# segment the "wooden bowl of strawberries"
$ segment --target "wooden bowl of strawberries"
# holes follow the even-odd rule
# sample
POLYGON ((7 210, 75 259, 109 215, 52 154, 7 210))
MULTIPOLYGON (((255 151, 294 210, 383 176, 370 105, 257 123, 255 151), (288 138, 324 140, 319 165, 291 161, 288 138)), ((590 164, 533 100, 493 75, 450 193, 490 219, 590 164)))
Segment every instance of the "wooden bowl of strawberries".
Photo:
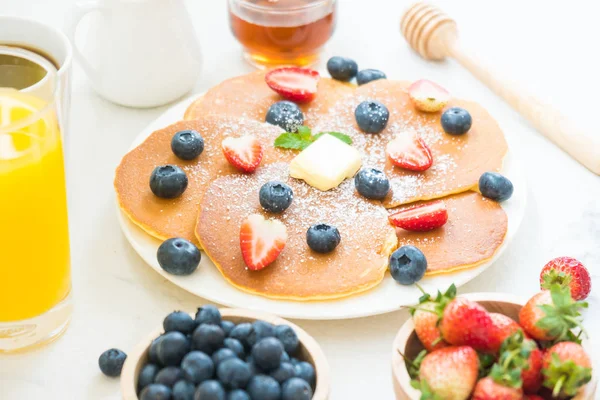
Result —
POLYGON ((595 398, 597 379, 592 370, 591 351, 580 327, 581 321, 579 310, 588 304, 574 299, 567 281, 564 285, 552 283, 549 290, 543 290, 527 301, 508 294, 496 293, 474 293, 457 296, 455 286, 436 296, 424 295, 411 310, 412 317, 402 326, 393 343, 392 368, 394 389, 397 400, 441 399, 464 400, 505 399, 514 400, 566 399, 591 400, 595 398))

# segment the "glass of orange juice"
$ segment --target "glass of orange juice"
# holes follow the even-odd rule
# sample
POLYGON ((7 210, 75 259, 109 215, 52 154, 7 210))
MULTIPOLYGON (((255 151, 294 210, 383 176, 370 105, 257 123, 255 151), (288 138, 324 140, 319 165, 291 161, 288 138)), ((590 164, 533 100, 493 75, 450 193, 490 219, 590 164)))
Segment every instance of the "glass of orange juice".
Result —
POLYGON ((71 312, 70 292, 71 286, 66 187, 61 133, 56 104, 56 69, 44 58, 26 49, 0 47, 0 70, 6 70, 0 79, 0 352, 12 352, 43 344, 57 337, 67 328, 71 312), (27 90, 30 84, 24 84, 29 78, 36 83, 36 91, 27 90), (14 80, 7 71, 20 78, 14 80), (22 65, 30 70, 21 70, 22 65))

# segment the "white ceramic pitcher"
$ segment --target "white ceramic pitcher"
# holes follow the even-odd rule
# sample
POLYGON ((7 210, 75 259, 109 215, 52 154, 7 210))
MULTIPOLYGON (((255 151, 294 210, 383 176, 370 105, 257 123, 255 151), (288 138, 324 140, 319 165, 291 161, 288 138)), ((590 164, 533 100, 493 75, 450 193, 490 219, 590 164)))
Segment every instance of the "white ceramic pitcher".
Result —
POLYGON ((75 57, 89 78, 94 89, 102 96, 111 101, 122 105, 134 107, 152 107, 168 103, 180 97, 193 88, 200 74, 202 58, 199 45, 183 0, 91 0, 75 4, 67 25, 67 32, 73 43, 75 57), (90 14, 87 32, 82 39, 83 45, 79 49, 75 40, 78 25, 86 14, 90 14))

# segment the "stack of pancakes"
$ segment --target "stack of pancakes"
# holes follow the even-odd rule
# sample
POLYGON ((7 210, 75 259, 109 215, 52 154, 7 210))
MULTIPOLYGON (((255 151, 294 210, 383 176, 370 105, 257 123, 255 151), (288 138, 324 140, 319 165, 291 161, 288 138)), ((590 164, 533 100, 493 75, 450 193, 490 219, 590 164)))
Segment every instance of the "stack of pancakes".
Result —
POLYGON ((322 192, 301 181, 289 177, 288 166, 298 151, 275 148, 272 142, 284 131, 278 127, 264 123, 266 112, 272 104, 282 99, 266 85, 263 72, 259 71, 225 81, 208 91, 188 108, 183 120, 153 133, 140 145, 125 156, 116 171, 115 186, 120 207, 131 220, 151 235, 160 239, 182 237, 201 247, 229 282, 242 290, 274 298, 301 300, 331 299, 350 295, 375 287, 384 278, 389 256, 398 246, 411 244, 421 248, 428 260, 427 275, 451 272, 477 266, 491 259, 504 240, 507 229, 507 216, 499 205, 476 192, 478 179, 484 171, 499 171, 508 148, 502 132, 492 117, 477 103, 454 99, 446 107, 458 106, 467 109, 473 118, 472 129, 462 137, 445 134, 440 123, 440 113, 423 113, 414 108, 406 92, 409 82, 378 80, 358 87, 322 77, 315 100, 301 106, 307 124, 314 132, 335 131, 349 135, 363 156, 363 166, 383 170, 390 180, 391 192, 383 202, 367 200, 357 193, 352 180, 347 180, 333 190, 322 192), (252 213, 260 213, 269 218, 278 218, 287 226, 288 240, 285 248, 277 260, 262 271, 250 271, 244 263, 239 244, 239 228, 244 219, 252 213), (416 202, 443 198, 449 213, 448 224, 429 232, 411 232, 393 228, 387 220, 388 213, 416 202), (423 138, 432 151, 434 164, 425 172, 413 172, 393 166, 385 154, 385 145, 396 136, 413 132, 423 138), (261 165, 254 174, 243 174, 230 165, 221 152, 221 142, 227 136, 255 135, 265 148, 261 165), (150 191, 149 178, 154 167, 166 164, 179 165, 186 173, 190 183, 183 195, 175 199, 160 199, 150 191), (379 100, 390 110, 390 119, 384 131, 377 135, 362 133, 354 120, 354 108, 366 99, 379 100), (294 193, 294 200, 290 208, 280 215, 270 215, 260 207, 257 190, 265 183, 275 179, 289 183, 294 193), (333 253, 319 254, 311 251, 306 244, 306 230, 316 222, 337 226, 343 239, 333 253), (175 133, 187 129, 196 130, 204 137, 204 152, 195 160, 183 161, 171 152, 170 142, 175 133))

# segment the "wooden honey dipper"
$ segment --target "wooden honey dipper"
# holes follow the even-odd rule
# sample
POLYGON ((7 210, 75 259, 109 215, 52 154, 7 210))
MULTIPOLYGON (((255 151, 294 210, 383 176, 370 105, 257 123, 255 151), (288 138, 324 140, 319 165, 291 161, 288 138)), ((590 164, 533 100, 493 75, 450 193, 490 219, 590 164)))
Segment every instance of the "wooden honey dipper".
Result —
POLYGON ((441 60, 447 57, 454 58, 482 82, 508 103, 525 118, 541 133, 594 173, 600 175, 600 136, 594 136, 587 134, 576 128, 574 124, 559 112, 534 97, 527 95, 508 82, 502 81, 485 66, 461 47, 459 42, 456 22, 438 8, 425 2, 417 2, 407 9, 401 19, 401 32, 409 44, 419 55, 428 60, 441 60))

